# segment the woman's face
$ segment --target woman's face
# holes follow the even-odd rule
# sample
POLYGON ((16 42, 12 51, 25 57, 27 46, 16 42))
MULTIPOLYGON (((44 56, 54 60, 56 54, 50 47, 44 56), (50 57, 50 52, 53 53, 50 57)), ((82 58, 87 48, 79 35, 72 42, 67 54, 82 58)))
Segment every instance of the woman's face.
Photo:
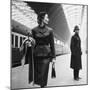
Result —
POLYGON ((43 20, 44 23, 47 24, 48 24, 49 21, 48 14, 46 14, 43 20))

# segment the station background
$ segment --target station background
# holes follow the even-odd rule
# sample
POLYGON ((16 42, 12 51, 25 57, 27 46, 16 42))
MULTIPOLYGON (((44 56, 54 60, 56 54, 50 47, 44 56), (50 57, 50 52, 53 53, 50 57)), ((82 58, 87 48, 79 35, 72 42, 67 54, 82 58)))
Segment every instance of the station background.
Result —
MULTIPOLYGON (((0 12, 1 10, 0 19, 0 26, 1 24, 0 28, 1 26, 0 39, 0 43, 1 41, 0 46, 0 73, 1 71, 0 78, 0 89, 3 90, 8 90, 10 86, 10 8, 9 10, 10 6, 10 1, 8 0, 7 1, 3 0, 2 2, 1 0, 0 7, 0 12)), ((69 1, 65 0, 52 0, 52 2, 68 3, 75 4, 79 4, 77 3, 84 4, 90 5, 90 4, 89 0, 67 0, 69 1)), ((78 86, 70 87, 62 87, 48 88, 44 88, 48 90, 49 89, 54 90, 54 89, 58 90, 60 89, 65 90, 69 89, 67 90, 73 90, 71 89, 76 90, 74 89, 81 90, 79 89, 86 90, 84 89, 89 90, 90 86, 89 85, 87 86, 80 86, 76 87, 78 86)), ((89 32, 90 26, 88 29, 88 39, 90 38, 90 34, 89 36, 90 30, 89 32)), ((90 58, 88 54, 88 69, 90 68, 89 62, 89 58, 90 58)), ((88 70, 88 77, 90 75, 90 71, 88 70)), ((89 45, 89 39, 88 41, 88 47, 89 45)), ((45 0, 47 3, 48 1, 49 0, 45 0)), ((90 11, 88 14, 89 14, 88 16, 90 15, 90 11)), ((89 77, 88 78, 88 80, 90 80, 89 77)), ((87 8, 90 9, 90 7, 87 8)), ((37 1, 39 0, 34 0, 37 1)), ((89 16, 88 19, 89 21, 89 16)), ((89 51, 89 46, 88 49, 89 51)), ((44 1, 44 0, 41 0, 43 1, 44 1)))

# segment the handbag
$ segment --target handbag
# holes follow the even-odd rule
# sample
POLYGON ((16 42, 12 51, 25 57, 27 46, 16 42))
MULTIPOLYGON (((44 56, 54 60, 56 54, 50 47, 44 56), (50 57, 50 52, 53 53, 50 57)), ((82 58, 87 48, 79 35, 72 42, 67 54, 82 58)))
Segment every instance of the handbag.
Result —
POLYGON ((56 78, 56 74, 55 67, 55 63, 52 63, 52 67, 51 78, 56 78))

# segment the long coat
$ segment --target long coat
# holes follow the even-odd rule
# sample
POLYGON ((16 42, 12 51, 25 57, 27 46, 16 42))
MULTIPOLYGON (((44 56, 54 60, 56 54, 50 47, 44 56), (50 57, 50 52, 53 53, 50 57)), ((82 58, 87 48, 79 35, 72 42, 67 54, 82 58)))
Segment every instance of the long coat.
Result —
POLYGON ((55 53, 54 42, 54 38, 53 34, 52 29, 46 26, 42 28, 38 26, 39 27, 34 28, 32 31, 32 35, 35 40, 36 44, 33 50, 33 57, 34 69, 32 69, 32 64, 29 64, 29 82, 31 82, 33 77, 31 76, 34 76, 34 83, 39 85, 42 86, 46 86, 47 84, 48 76, 49 64, 51 60, 52 62, 52 58, 55 58, 55 53), (33 70, 35 71, 32 71, 33 70))
POLYGON ((70 47, 71 51, 71 62, 70 67, 73 69, 81 69, 82 68, 81 57, 82 52, 81 51, 81 42, 80 38, 78 34, 74 34, 71 39, 71 43, 70 47))

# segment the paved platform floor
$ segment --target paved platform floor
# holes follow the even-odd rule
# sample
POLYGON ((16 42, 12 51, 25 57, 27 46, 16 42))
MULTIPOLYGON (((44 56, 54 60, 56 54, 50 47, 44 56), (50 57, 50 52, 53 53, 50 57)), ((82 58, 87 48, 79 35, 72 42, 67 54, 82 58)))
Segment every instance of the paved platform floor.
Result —
MULTIPOLYGON (((48 78, 48 82, 47 87, 56 86, 64 86, 79 85, 83 85, 87 84, 87 54, 83 54, 82 57, 82 70, 80 70, 80 77, 83 78, 78 81, 73 80, 73 71, 70 67, 70 54, 65 54, 67 55, 62 55, 57 57, 56 60, 56 66, 55 64, 56 68, 56 78, 52 79, 51 76, 51 62, 50 64, 48 78)), ((21 66, 14 68, 12 68, 11 71, 12 75, 11 80, 12 86, 11 84, 12 89, 19 88, 32 88, 41 87, 37 85, 32 86, 34 85, 31 83, 32 84, 28 84, 28 64, 23 67, 21 66)))

